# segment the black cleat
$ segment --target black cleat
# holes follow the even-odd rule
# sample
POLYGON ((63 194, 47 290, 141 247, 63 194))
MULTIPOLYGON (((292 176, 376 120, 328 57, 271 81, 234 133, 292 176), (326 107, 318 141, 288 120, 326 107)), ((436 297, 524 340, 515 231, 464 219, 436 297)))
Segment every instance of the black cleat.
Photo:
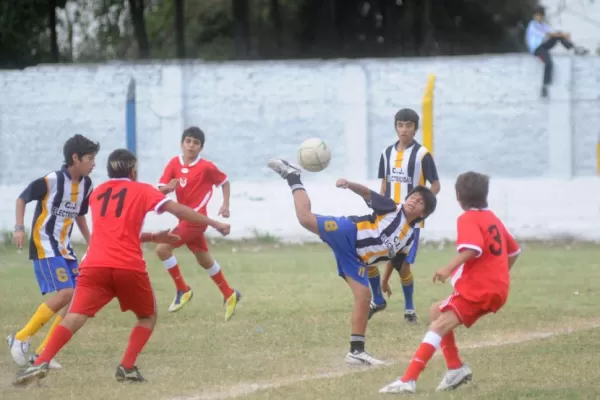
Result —
POLYGON ((129 370, 125 369, 122 365, 119 365, 116 371, 115 378, 116 376, 117 381, 122 382, 145 382, 146 380, 140 373, 137 367, 135 366, 129 370))
POLYGON ((417 315, 415 311, 413 310, 405 310, 404 317, 405 321, 410 324, 416 324, 418 321, 417 315))
POLYGON ((373 302, 370 303, 369 313, 368 315, 368 319, 371 319, 372 316, 378 312, 385 310, 387 306, 387 302, 383 301, 385 302, 381 304, 377 304, 373 302))

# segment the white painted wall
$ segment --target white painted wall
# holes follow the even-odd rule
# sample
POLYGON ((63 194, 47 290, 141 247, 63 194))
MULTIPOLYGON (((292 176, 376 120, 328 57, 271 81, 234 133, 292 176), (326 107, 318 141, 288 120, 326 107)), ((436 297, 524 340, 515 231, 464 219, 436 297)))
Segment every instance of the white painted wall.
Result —
MULTIPOLYGON (((35 67, 20 71, 0 71, 0 229, 13 229, 14 199, 27 182, 60 166, 62 142, 74 133, 82 133, 101 142, 102 150, 92 177, 97 184, 106 178, 104 163, 111 149, 125 146, 125 95, 130 77, 136 78, 138 106, 138 147, 142 180, 156 182, 166 161, 178 151, 181 130, 188 125, 200 125, 208 136, 204 155, 222 167, 230 176, 233 186, 233 238, 253 236, 255 229, 290 239, 307 237, 294 220, 288 190, 265 166, 267 158, 277 155, 293 158, 298 144, 307 137, 322 136, 333 148, 333 159, 327 171, 305 177, 317 211, 335 214, 357 213, 365 207, 350 194, 329 187, 341 175, 360 181, 375 179, 380 151, 394 140, 393 115, 402 106, 419 109, 428 74, 437 74, 435 101, 435 157, 443 182, 439 211, 428 225, 426 239, 453 238, 456 207, 451 183, 458 173, 471 169, 492 174, 495 193, 491 202, 517 234, 532 238, 567 234, 595 239, 594 216, 600 212, 594 202, 572 208, 573 193, 600 193, 596 185, 596 142, 600 132, 600 57, 556 57, 557 73, 550 100, 539 99, 542 65, 533 56, 521 55, 382 60, 353 60, 258 63, 205 63, 121 64, 35 67)), ((169 219, 149 217, 147 227, 155 229, 170 224, 169 219)), ((216 211, 218 199, 212 199, 211 210, 216 211)))

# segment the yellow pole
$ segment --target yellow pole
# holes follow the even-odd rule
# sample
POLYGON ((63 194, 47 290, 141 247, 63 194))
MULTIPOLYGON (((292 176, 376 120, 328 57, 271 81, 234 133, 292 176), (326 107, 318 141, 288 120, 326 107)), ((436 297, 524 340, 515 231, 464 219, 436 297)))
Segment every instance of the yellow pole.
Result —
MULTIPOLYGON (((422 130, 423 144, 433 156, 434 147, 433 116, 433 102, 435 81, 436 77, 434 74, 430 74, 428 80, 424 95, 422 105, 422 130)), ((599 169, 600 167, 600 161, 599 163, 599 169)))

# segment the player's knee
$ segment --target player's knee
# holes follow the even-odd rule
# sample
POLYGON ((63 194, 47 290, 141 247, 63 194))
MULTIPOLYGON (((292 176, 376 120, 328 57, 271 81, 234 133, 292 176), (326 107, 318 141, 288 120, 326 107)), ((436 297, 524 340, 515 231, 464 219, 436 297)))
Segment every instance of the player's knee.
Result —
POLYGON ((157 315, 156 313, 149 316, 144 316, 142 317, 138 316, 138 324, 145 327, 149 329, 153 329, 157 321, 157 315))
POLYGON ((437 302, 433 304, 432 304, 429 309, 429 320, 432 322, 436 320, 441 314, 439 307, 441 303, 442 302, 437 302))
POLYGON ((74 293, 74 288, 66 288, 60 290, 56 293, 55 298, 58 304, 59 308, 62 308, 70 303, 74 293))
POLYGON ((165 244, 158 244, 155 250, 157 255, 161 260, 165 260, 171 257, 172 255, 172 250, 170 246, 165 244))
POLYGON ((401 267, 399 273, 400 271, 400 276, 403 278, 409 276, 411 272, 411 264, 404 262, 401 267))

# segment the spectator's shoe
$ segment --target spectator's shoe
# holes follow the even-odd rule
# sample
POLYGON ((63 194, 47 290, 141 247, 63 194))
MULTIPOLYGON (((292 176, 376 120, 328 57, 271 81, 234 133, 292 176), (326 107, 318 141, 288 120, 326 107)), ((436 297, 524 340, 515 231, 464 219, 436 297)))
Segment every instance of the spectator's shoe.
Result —
POLYGON ((577 55, 587 55, 589 52, 589 50, 583 47, 579 46, 578 46, 574 48, 574 53, 577 55))
POLYGON ((547 85, 543 85, 541 89, 541 97, 545 98, 548 97, 548 90, 547 85))

